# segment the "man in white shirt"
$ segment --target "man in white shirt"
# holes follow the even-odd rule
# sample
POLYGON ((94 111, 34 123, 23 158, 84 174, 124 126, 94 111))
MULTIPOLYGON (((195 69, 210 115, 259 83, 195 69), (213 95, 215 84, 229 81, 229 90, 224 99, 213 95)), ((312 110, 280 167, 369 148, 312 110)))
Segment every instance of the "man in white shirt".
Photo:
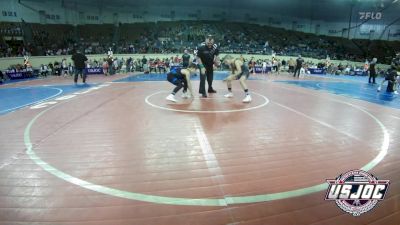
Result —
POLYGON ((264 75, 267 71, 266 72, 267 68, 267 63, 265 59, 262 63, 262 72, 264 75))

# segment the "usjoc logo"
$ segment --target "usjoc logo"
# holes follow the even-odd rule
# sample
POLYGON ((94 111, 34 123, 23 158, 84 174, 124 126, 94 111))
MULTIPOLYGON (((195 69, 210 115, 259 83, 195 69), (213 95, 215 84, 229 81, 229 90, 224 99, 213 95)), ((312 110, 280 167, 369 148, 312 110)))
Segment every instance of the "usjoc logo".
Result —
POLYGON ((340 175, 335 179, 327 179, 329 186, 326 195, 325 200, 334 200, 341 209, 355 216, 359 216, 363 213, 367 212, 373 208, 379 201, 383 200, 387 192, 390 180, 379 180, 371 174, 361 170, 352 170, 340 175))

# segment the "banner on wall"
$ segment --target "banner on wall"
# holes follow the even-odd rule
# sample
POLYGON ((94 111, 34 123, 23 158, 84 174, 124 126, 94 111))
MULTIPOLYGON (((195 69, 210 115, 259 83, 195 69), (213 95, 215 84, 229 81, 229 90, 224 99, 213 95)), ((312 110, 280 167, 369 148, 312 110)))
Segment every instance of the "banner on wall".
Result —
POLYGON ((85 73, 88 75, 103 74, 103 68, 101 67, 96 67, 92 68, 87 68, 85 69, 85 73))
MULTIPOLYGON (((255 73, 262 73, 262 69, 263 70, 261 66, 255 66, 255 73)), ((182 68, 182 66, 171 66, 171 70, 177 69, 178 68, 182 68)), ((266 73, 271 72, 272 68, 273 67, 266 67, 266 72, 268 72, 266 73)))
POLYGON ((366 72, 359 70, 361 71, 354 71, 354 75, 358 76, 362 76, 367 75, 366 72))
MULTIPOLYGON (((254 69, 255 73, 262 73, 263 71, 263 70, 262 66, 255 66, 255 71, 254 69)), ((273 67, 268 67, 267 65, 265 73, 266 72, 271 72, 272 68, 273 67)))
POLYGON ((28 70, 24 69, 22 70, 18 70, 20 71, 14 70, 6 70, 5 72, 6 76, 11 80, 20 79, 22 79, 34 77, 34 72, 32 70, 28 70))
POLYGON ((308 70, 310 73, 311 74, 326 74, 326 73, 325 69, 319 68, 308 68, 308 70))

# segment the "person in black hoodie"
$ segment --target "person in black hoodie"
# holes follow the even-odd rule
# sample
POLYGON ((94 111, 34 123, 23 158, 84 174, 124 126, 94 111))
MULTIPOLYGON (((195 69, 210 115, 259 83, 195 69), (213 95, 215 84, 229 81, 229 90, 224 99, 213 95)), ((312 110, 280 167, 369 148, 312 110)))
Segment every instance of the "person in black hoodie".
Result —
POLYGON ((373 84, 376 84, 375 77, 376 79, 376 74, 377 76, 375 65, 376 67, 377 58, 373 58, 370 64, 368 69, 369 73, 369 82, 367 83, 371 83, 371 79, 373 84))
POLYGON ((80 74, 83 80, 83 83, 86 84, 86 74, 84 70, 85 70, 86 63, 88 60, 88 58, 83 54, 82 54, 80 50, 77 50, 75 54, 72 55, 72 58, 71 58, 74 63, 75 69, 74 83, 77 84, 78 79, 78 75, 80 74))
POLYGON ((4 75, 2 71, 0 69, 0 84, 2 84, 4 79, 4 75))
POLYGON ((399 73, 400 75, 400 53, 399 51, 396 55, 396 57, 392 59, 391 67, 390 68, 386 74, 384 79, 379 86, 377 90, 378 92, 382 90, 381 89, 382 85, 386 82, 388 82, 387 92, 393 92, 394 94, 398 94, 397 89, 397 78, 399 73))
POLYGON ((301 56, 300 54, 299 56, 296 60, 296 65, 293 77, 296 77, 296 73, 297 73, 297 77, 301 76, 300 75, 300 69, 301 69, 304 62, 304 60, 301 56))

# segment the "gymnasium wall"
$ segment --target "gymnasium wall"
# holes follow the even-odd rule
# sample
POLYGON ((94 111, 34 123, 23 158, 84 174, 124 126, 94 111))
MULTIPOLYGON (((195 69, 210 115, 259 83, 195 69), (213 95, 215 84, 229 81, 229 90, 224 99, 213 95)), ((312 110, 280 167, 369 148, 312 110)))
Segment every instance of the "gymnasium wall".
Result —
MULTIPOLYGON (((40 67, 41 64, 49 64, 50 62, 54 63, 56 61, 61 62, 62 58, 66 58, 68 63, 72 62, 70 54, 65 56, 38 56, 30 57, 30 61, 33 67, 36 68, 40 67)), ((115 54, 114 57, 127 59, 127 58, 131 57, 135 59, 139 58, 140 59, 145 55, 147 59, 152 58, 158 58, 163 59, 177 56, 174 54, 115 54)), ((16 57, 12 58, 0 58, 0 70, 5 70, 11 65, 19 64, 23 64, 24 57, 16 57)), ((243 55, 246 59, 250 59, 252 56, 256 59, 270 59, 273 57, 270 55, 243 55)), ((331 60, 331 62, 337 64, 341 63, 345 65, 348 63, 352 65, 357 65, 361 66, 364 64, 360 62, 355 62, 335 60, 331 60)), ((87 55, 88 59, 97 60, 101 60, 107 56, 104 54, 102 55, 87 55)), ((282 56, 278 56, 278 59, 282 60, 283 59, 288 60, 291 58, 296 59, 297 57, 282 56)), ((311 61, 315 63, 322 62, 318 59, 308 58, 303 58, 307 61, 311 61)), ((387 68, 389 65, 378 64, 379 67, 383 68, 387 68)), ((235 54, 230 54, 238 58, 241 55, 235 54)), ((226 54, 221 54, 220 57, 221 58, 226 54)))
MULTIPOLYGON (((343 29, 348 29, 348 22, 332 22, 314 19, 302 19, 289 16, 290 12, 281 11, 274 13, 268 13, 261 11, 256 8, 236 8, 222 7, 221 3, 214 3, 219 7, 201 7, 175 6, 177 5, 165 6, 149 5, 133 8, 110 4, 106 6, 94 5, 81 0, 78 5, 71 2, 59 0, 49 1, 48 0, 40 1, 21 0, 22 5, 16 0, 0 1, 1 11, 6 12, 6 15, 0 13, 0 21, 20 22, 22 18, 28 22, 47 24, 96 24, 109 23, 107 24, 146 22, 182 20, 213 20, 217 21, 221 20, 254 23, 321 35, 325 35, 341 37, 347 37, 347 31, 343 32, 343 29), (11 11, 11 15, 7 14, 11 11)), ((359 12, 371 10, 371 8, 356 8, 353 13, 353 17, 351 27, 350 38, 375 39, 380 38, 383 31, 386 30, 382 36, 382 40, 400 40, 400 20, 385 30, 385 26, 395 19, 390 16, 384 16, 379 20, 370 20, 366 22, 360 18, 359 12), (397 32, 398 36, 392 36, 397 32), (391 35, 388 35, 390 30, 391 35), (359 25, 364 22, 365 24, 359 25)), ((319 8, 310 6, 309 15, 325 13, 319 8)), ((343 15, 344 21, 348 21, 349 12, 337 12, 343 15)))

